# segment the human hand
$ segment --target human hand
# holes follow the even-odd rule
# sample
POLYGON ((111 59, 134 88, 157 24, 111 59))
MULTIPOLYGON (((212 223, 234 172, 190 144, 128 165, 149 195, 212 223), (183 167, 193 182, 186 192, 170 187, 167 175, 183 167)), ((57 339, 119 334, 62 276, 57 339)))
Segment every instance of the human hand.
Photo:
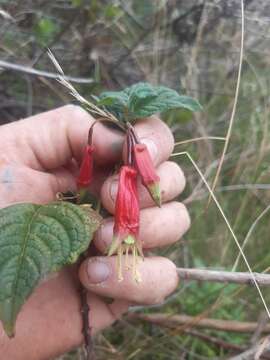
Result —
MULTIPOLYGON (((47 203, 55 199, 56 193, 76 189, 76 176, 83 149, 87 141, 88 130, 94 119, 79 107, 70 105, 20 121, 0 127, 0 207, 19 202, 47 203)), ((15 339, 8 340, 0 324, 0 351, 6 359, 19 360, 45 359, 52 358, 81 344, 83 340, 77 275, 73 268, 67 268, 38 287, 27 302, 18 316, 15 339)), ((79 276, 82 283, 89 291, 88 298, 90 309, 90 324, 94 333, 110 325, 126 311, 129 305, 134 303, 147 304, 159 303, 176 288, 178 281, 175 265, 168 259, 160 257, 147 257, 137 266, 143 282, 135 283, 129 271, 124 273, 124 281, 118 282, 115 256, 110 257, 102 256, 112 238, 113 218, 109 216, 95 235, 94 244, 101 255, 91 257, 82 264, 79 271, 79 276), (113 303, 109 304, 103 301, 103 297, 114 298, 113 303)), ((146 190, 141 186, 139 190, 141 206, 141 227, 140 234, 145 250, 174 243, 189 228, 189 216, 183 204, 172 201, 183 190, 185 183, 183 173, 175 163, 166 161, 173 150, 173 138, 167 126, 158 119, 153 117, 138 122, 135 127, 140 138, 147 145, 157 167, 164 205, 160 208, 155 207, 146 190)), ((123 137, 121 133, 106 128, 98 123, 95 128, 94 143, 96 150, 93 191, 99 193, 104 207, 113 215, 115 198, 117 190, 117 175, 110 176, 115 164, 122 156, 123 137)))

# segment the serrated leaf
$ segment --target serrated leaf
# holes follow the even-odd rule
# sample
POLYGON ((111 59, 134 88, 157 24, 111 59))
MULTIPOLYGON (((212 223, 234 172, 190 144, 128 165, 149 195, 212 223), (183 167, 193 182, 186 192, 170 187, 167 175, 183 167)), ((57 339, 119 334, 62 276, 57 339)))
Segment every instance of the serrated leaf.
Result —
POLYGON ((147 117, 159 112, 163 112, 168 110, 182 108, 192 111, 200 111, 202 108, 198 101, 188 96, 178 94, 175 90, 162 86, 153 86, 150 84, 141 82, 118 92, 115 91, 111 92, 106 92, 101 94, 99 102, 96 104, 99 106, 104 106, 106 110, 113 113, 119 120, 126 121, 131 121, 140 118, 147 117))
POLYGON ((138 118, 150 116, 158 112, 163 112, 169 110, 178 108, 182 108, 187 109, 191 111, 196 111, 201 110, 201 106, 198 101, 194 99, 187 96, 180 95, 174 90, 163 86, 153 87, 150 89, 148 84, 139 83, 135 89, 130 93, 128 108, 129 108, 132 114, 132 118, 138 118), (144 93, 144 97, 140 96, 144 93))
POLYGON ((25 204, 16 204, 0 210, 0 319, 3 323, 4 329, 9 336, 13 336, 16 317, 22 306, 40 280, 50 273, 60 270, 64 265, 74 263, 82 252, 86 250, 93 236, 94 231, 98 228, 100 221, 95 212, 86 207, 82 207, 65 202, 55 202, 47 205, 25 204))
POLYGON ((132 118, 140 117, 135 115, 142 111, 140 110, 145 108, 158 98, 158 93, 155 89, 154 87, 147 83, 139 83, 134 85, 127 89, 127 92, 129 96, 128 103, 128 107, 131 119, 132 118))
POLYGON ((99 99, 96 106, 103 107, 115 116, 120 120, 123 120, 124 115, 128 106, 128 98, 129 100, 128 94, 127 94, 123 91, 116 92, 112 91, 107 91, 109 92, 103 92, 99 97, 99 99))

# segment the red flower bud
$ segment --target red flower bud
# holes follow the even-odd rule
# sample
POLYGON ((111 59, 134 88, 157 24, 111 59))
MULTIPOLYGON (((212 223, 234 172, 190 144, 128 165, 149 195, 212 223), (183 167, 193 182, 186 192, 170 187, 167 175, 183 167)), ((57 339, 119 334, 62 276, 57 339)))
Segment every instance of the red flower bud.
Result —
POLYGON ((119 280, 122 280, 121 257, 125 251, 127 255, 130 249, 132 250, 134 262, 133 263, 134 276, 138 281, 138 275, 136 271, 136 260, 138 253, 143 257, 141 244, 140 244, 138 239, 139 227, 139 203, 137 189, 137 170, 130 166, 126 165, 121 167, 120 171, 118 191, 116 199, 115 212, 114 237, 108 252, 109 256, 116 252, 118 253, 119 265, 118 270, 119 280))
POLYGON ((142 180, 143 185, 147 188, 152 198, 158 206, 161 206, 161 199, 160 188, 159 184, 160 180, 159 176, 156 173, 153 162, 150 155, 146 145, 141 143, 134 145, 134 156, 137 168, 142 180))
POLYGON ((94 147, 91 145, 86 145, 83 156, 82 163, 81 163, 79 175, 77 179, 77 187, 80 189, 89 187, 93 177, 93 157, 94 147))

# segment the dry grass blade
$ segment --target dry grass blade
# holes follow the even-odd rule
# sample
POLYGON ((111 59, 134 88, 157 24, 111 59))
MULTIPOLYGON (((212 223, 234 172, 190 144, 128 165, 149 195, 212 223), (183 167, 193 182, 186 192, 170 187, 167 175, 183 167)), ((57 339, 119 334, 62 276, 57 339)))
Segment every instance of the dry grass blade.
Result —
POLYGON ((110 113, 106 111, 101 109, 94 104, 92 103, 81 95, 79 93, 74 87, 65 77, 64 72, 60 65, 51 51, 48 48, 48 55, 55 67, 59 73, 58 78, 57 80, 65 87, 69 90, 70 94, 81 104, 91 113, 94 115, 104 119, 108 119, 110 121, 119 123, 119 121, 110 113))
MULTIPOLYGON (((233 125, 235 117, 236 110, 239 94, 240 85, 242 68, 243 59, 244 45, 244 2, 245 1, 241 0, 241 36, 240 55, 238 72, 237 81, 234 100, 233 107, 229 123, 229 125, 224 146, 222 153, 217 171, 212 185, 212 191, 214 192, 222 167, 224 160, 228 147, 231 135, 233 125)), ((207 206, 210 204, 211 198, 210 196, 208 202, 207 206)))
MULTIPOLYGON (((266 207, 262 212, 256 219, 251 226, 242 244, 242 250, 244 250, 253 231, 257 225, 258 223, 270 209, 270 205, 266 207)), ((235 271, 237 267, 240 260, 241 254, 239 253, 233 266, 232 271, 235 271)))
POLYGON ((6 11, 0 8, 0 17, 1 15, 4 19, 12 21, 15 21, 15 19, 6 11))
POLYGON ((190 139, 185 140, 178 142, 177 142, 174 144, 175 146, 180 145, 191 143, 199 141, 210 140, 215 140, 224 141, 227 139, 223 137, 208 136, 206 137, 201 137, 190 139))

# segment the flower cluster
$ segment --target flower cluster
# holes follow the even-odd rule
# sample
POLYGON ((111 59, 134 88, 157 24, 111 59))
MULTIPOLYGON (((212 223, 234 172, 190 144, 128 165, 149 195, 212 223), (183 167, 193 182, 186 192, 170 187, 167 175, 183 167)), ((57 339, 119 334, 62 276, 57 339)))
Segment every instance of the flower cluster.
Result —
MULTIPOLYGON (((132 266, 133 276, 136 281, 140 281, 140 277, 137 271, 137 263, 139 255, 143 258, 142 244, 139 238, 140 210, 138 191, 138 180, 140 179, 142 184, 146 187, 151 197, 158 206, 161 206, 160 179, 156 173, 150 154, 146 146, 140 142, 132 126, 128 125, 126 134, 127 136, 127 161, 120 168, 118 189, 115 206, 115 219, 112 242, 108 250, 109 257, 117 252, 118 258, 118 277, 120 282, 122 279, 122 257, 126 253, 126 265, 128 269, 129 254, 132 253, 132 266)), ((85 147, 84 154, 81 164, 80 171, 77 183, 79 194, 83 194, 86 188, 88 188, 93 178, 93 158, 94 148, 92 144, 92 134, 93 130, 91 126, 87 147, 85 147)))
POLYGON ((136 269, 137 258, 139 254, 143 258, 142 244, 139 238, 139 226, 140 220, 139 201, 137 188, 138 184, 138 178, 141 178, 141 182, 147 189, 151 196, 159 207, 161 204, 161 199, 159 182, 160 180, 156 173, 152 160, 146 145, 140 143, 133 127, 129 126, 127 133, 127 163, 122 166, 120 170, 118 190, 115 207, 115 215, 114 234, 112 243, 107 254, 111 255, 117 252, 118 256, 118 276, 120 281, 122 278, 122 264, 121 260, 122 254, 132 252, 132 264, 133 276, 135 280, 140 281, 139 275, 136 269))

